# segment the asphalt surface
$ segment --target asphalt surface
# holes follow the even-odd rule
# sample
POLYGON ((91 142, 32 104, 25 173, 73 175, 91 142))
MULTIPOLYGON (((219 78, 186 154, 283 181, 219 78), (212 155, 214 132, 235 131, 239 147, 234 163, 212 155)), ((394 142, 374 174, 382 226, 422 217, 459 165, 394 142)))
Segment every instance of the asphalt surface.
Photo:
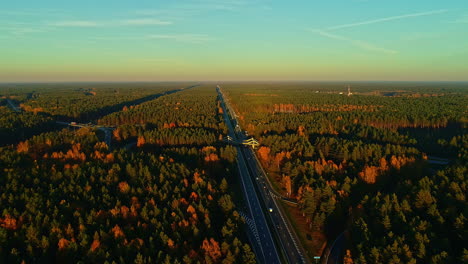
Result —
MULTIPOLYGON (((238 154, 237 161, 245 194, 248 202, 252 217, 256 224, 261 243, 261 254, 267 252, 264 263, 269 263, 272 261, 267 258, 271 256, 268 252, 275 251, 273 255, 281 255, 274 246, 273 237, 277 240, 278 244, 281 248, 283 255, 287 259, 287 263, 306 263, 304 256, 303 250, 298 243, 298 239, 293 230, 284 213, 275 198, 284 199, 280 196, 276 195, 268 181, 266 176, 252 149, 241 146, 237 146, 238 154), (263 203, 264 207, 261 206, 260 199, 263 203), (269 218, 270 226, 266 219, 269 218), (256 189, 260 195, 257 196, 256 189)), ((245 139, 245 137, 241 130, 235 115, 232 110, 221 96, 226 123, 229 129, 229 134, 235 141, 239 142, 245 139)), ((280 259, 277 257, 277 262, 273 263, 279 263, 280 259)), ((217 93, 222 94, 219 88, 217 93)))
POLYGON ((8 104, 12 110, 16 112, 20 112, 22 111, 21 108, 20 108, 13 103, 10 99, 6 99, 8 104))
MULTIPOLYGON (((253 228, 255 228, 256 243, 252 243, 257 256, 257 260, 262 263, 281 263, 277 250, 274 243, 273 238, 264 214, 265 213, 261 206, 260 202, 258 198, 251 179, 250 173, 248 169, 241 150, 242 147, 237 146, 237 163, 245 199, 246 199, 249 212, 248 212, 252 220, 253 228)), ((228 112, 223 102, 222 106, 224 109, 224 118, 229 130, 229 136, 236 140, 237 136, 230 119, 228 115, 228 112)))
POLYGON ((331 247, 328 255, 326 256, 325 261, 326 264, 337 264, 342 263, 343 258, 342 255, 344 249, 345 243, 345 238, 344 233, 346 232, 342 232, 336 239, 333 243, 331 247))

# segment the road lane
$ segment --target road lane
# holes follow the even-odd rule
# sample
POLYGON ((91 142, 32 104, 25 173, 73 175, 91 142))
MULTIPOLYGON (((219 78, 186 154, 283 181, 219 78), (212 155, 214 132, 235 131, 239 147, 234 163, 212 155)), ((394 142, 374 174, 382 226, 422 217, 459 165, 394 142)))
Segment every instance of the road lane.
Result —
MULTIPOLYGON (((256 185, 259 193, 259 197, 262 201, 268 211, 267 216, 269 218, 272 225, 271 230, 276 238, 288 263, 306 263, 305 251, 299 243, 299 241, 281 206, 277 202, 275 197, 281 199, 285 199, 276 193, 272 188, 270 183, 253 150, 242 147, 237 147, 242 154, 243 158, 247 170, 250 171, 250 183, 252 183, 252 189, 255 191, 254 183, 256 185)), ((222 104, 224 110, 224 114, 228 124, 230 135, 235 141, 240 142, 245 139, 237 119, 237 117, 231 106, 227 103, 219 86, 218 85, 217 90, 220 96, 222 104), (229 117, 229 113, 232 118, 232 121, 229 117), (236 129, 233 129, 234 125, 236 129)), ((244 167, 244 164, 239 165, 244 167)))

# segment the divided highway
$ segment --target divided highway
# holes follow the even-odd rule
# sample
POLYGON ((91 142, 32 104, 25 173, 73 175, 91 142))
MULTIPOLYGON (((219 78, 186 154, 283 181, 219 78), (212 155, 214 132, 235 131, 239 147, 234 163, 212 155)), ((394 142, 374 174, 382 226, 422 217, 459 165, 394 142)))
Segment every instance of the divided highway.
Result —
MULTIPOLYGON (((265 212, 262 208, 253 185, 252 179, 246 163, 242 154, 241 147, 237 146, 237 164, 243 189, 250 215, 252 217, 255 228, 259 237, 258 244, 253 245, 259 262, 271 264, 281 263, 273 238, 264 214, 265 212)), ((238 139, 230 119, 223 99, 222 104, 226 124, 229 130, 229 134, 234 140, 238 139)), ((218 92, 221 99, 223 97, 218 88, 218 92)))
MULTIPOLYGON (((305 257, 304 251, 301 246, 294 231, 284 213, 276 198, 287 200, 277 194, 272 188, 265 173, 252 149, 241 146, 237 146, 237 162, 245 195, 251 215, 255 223, 256 228, 260 238, 260 252, 256 251, 258 258, 264 263, 280 263, 279 253, 273 240, 276 239, 277 243, 281 248, 282 255, 286 257, 287 263, 307 263, 305 257), (260 205, 260 200, 263 202, 264 208, 260 205), (274 251, 272 256, 271 251, 274 251)), ((217 90, 219 95, 224 112, 224 117, 229 130, 229 134, 235 141, 240 142, 246 139, 237 120, 237 116, 228 103, 222 92, 218 85, 217 90)))

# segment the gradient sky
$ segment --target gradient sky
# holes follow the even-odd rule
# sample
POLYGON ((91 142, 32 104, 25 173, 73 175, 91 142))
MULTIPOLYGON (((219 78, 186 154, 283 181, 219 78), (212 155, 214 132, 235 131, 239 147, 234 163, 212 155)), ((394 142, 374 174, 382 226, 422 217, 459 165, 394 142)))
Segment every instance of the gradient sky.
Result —
POLYGON ((26 81, 138 81, 181 80, 381 80, 468 81, 468 0, 309 0, 305 1, 263 0, 192 0, 162 1, 85 0, 75 1, 53 0, 17 0, 2 2, 0 10, 0 82, 26 81))

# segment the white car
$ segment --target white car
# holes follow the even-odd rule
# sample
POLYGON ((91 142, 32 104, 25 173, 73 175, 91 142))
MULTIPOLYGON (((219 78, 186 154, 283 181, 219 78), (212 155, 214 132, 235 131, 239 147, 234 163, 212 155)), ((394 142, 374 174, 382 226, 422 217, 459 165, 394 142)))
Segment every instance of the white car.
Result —
POLYGON ((270 207, 269 210, 270 213, 273 212, 273 208, 270 207))

